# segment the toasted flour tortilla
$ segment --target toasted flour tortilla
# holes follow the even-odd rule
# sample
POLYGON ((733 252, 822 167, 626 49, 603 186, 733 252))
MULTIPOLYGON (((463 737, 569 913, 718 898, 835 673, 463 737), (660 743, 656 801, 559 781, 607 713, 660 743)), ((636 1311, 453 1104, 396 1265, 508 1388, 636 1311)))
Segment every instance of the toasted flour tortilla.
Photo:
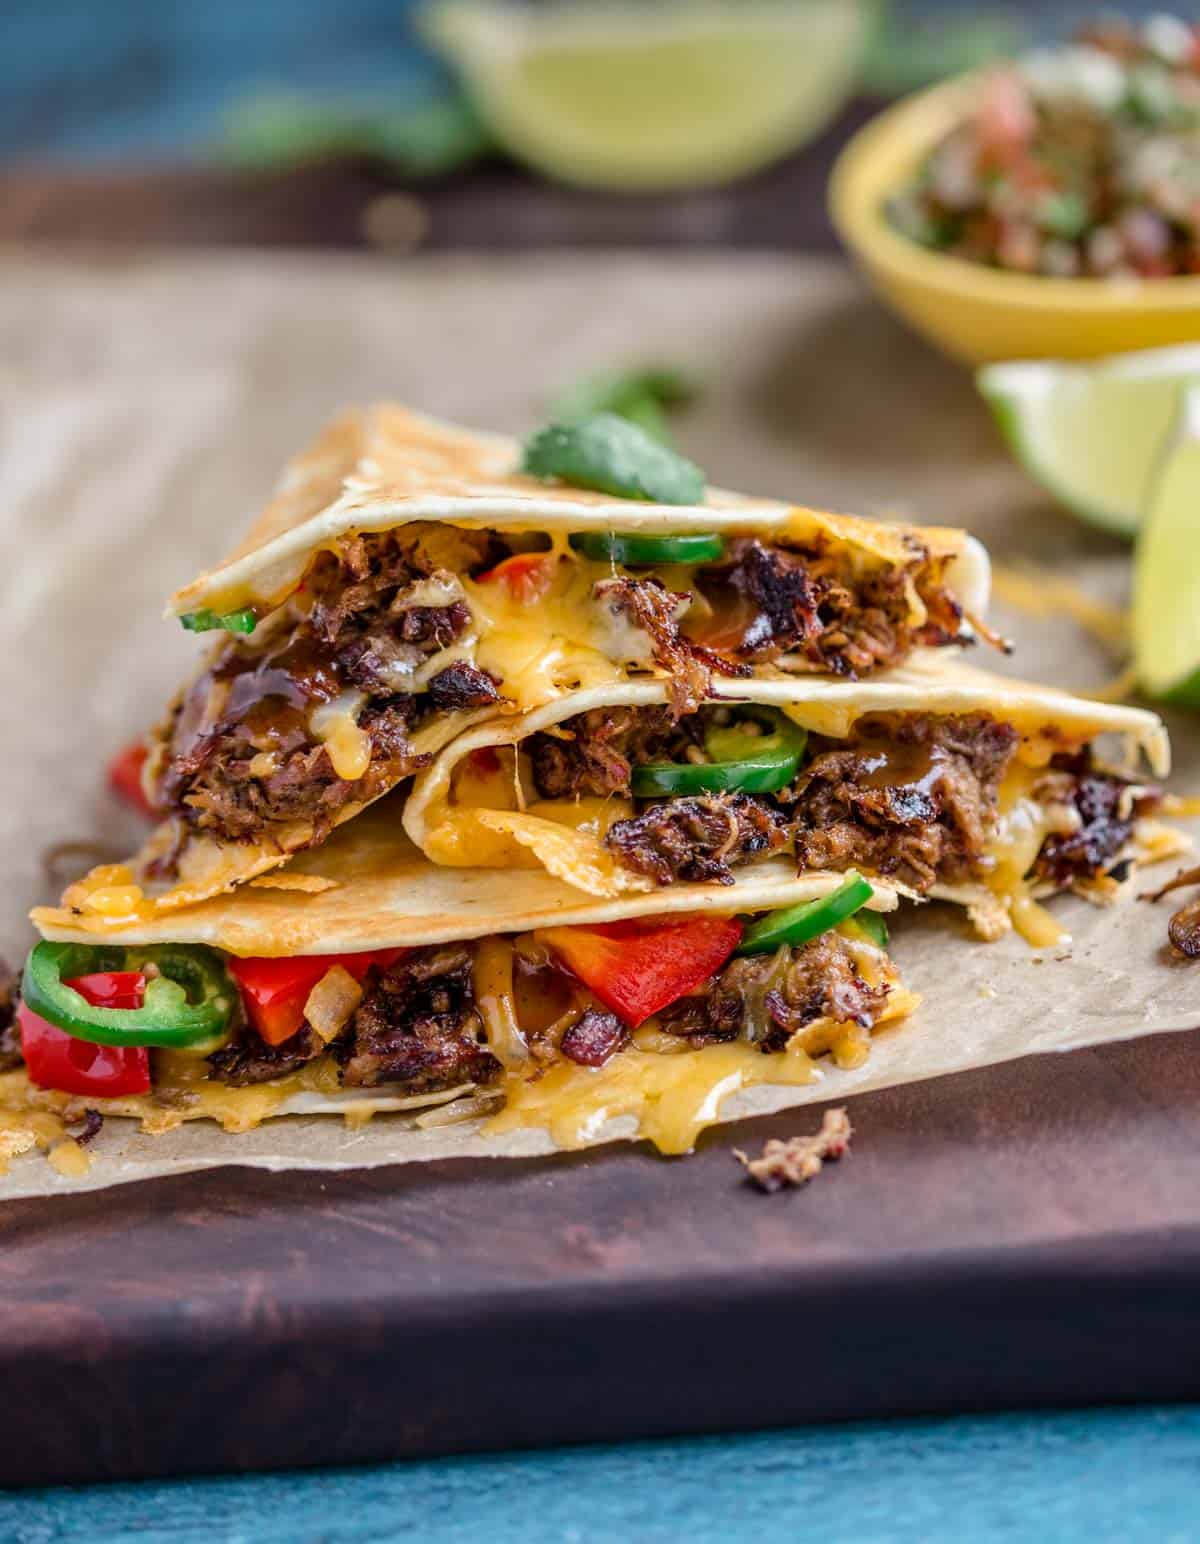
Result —
MULTIPOLYGON (((1143 757, 1156 777, 1169 771, 1169 745, 1162 721, 1151 711, 1087 700, 1052 688, 998 676, 927 650, 902 667, 854 684, 817 677, 714 681, 715 699, 772 704, 805 728, 829 737, 844 738, 863 715, 884 712, 942 715, 988 713, 1018 729, 1030 762, 1038 765, 1058 743, 1117 736, 1125 763, 1133 769, 1143 757)), ((576 693, 516 719, 492 719, 458 736, 416 780, 404 807, 404 826, 413 840, 435 863, 468 864, 518 869, 539 865, 580 889, 599 897, 641 893, 669 894, 672 887, 656 887, 651 879, 623 868, 595 834, 518 808, 493 808, 455 802, 454 775, 468 757, 481 749, 520 745, 526 738, 578 714, 603 707, 660 705, 668 699, 662 683, 641 680, 617 687, 576 693)), ((930 894, 972 907, 986 906, 992 893, 979 885, 935 886, 930 894)), ((1052 894, 1053 886, 1037 887, 1036 894, 1052 894)))
MULTIPOLYGON (((106 926, 57 908, 37 908, 30 917, 43 936, 52 940, 110 944, 201 943, 241 956, 323 955, 460 942, 546 927, 711 913, 761 913, 825 896, 841 883, 835 874, 796 875, 790 861, 763 864, 729 887, 679 886, 668 894, 592 898, 539 869, 514 874, 434 867, 404 837, 396 811, 384 802, 321 847, 299 857, 275 887, 247 887, 166 916, 152 915, 106 926)), ((0 1160, 38 1144, 38 1128, 29 1122, 40 1113, 71 1118, 84 1103, 106 1114, 140 1119, 146 1132, 169 1132, 188 1120, 215 1120, 231 1131, 243 1132, 274 1116, 336 1114, 357 1118, 449 1104, 474 1092, 471 1084, 415 1096, 389 1092, 386 1086, 341 1091, 326 1075, 313 1084, 302 1072, 241 1089, 216 1082, 155 1083, 155 1094, 85 1101, 33 1088, 21 1070, 0 1074, 0 1160)), ((744 1043, 668 1055, 622 1050, 601 1076, 566 1065, 527 1093, 519 1082, 509 1101, 524 1111, 519 1123, 552 1129, 567 1109, 577 1118, 582 1097, 600 1097, 611 1084, 626 1113, 642 1112, 650 1135, 667 1131, 668 1112, 682 1101, 690 1112, 682 1130, 711 1105, 713 1120, 724 1093, 758 1084, 807 1085, 818 1076, 809 1057, 832 1047, 851 1027, 820 1019, 804 1029, 805 1046, 769 1058, 744 1043), (545 1102, 552 1086, 560 1091, 557 1113, 545 1102), (656 1115, 658 1100, 669 1091, 671 1097, 656 1115)), ((917 1003, 882 952, 865 946, 892 989, 878 1023, 902 1019, 917 1003)), ((881 882, 867 905, 878 912, 895 910, 897 893, 881 882)))
POLYGON ((710 488, 704 506, 658 505, 541 481, 520 473, 521 445, 516 439, 473 431, 423 416, 394 403, 343 414, 285 469, 274 496, 244 540, 223 562, 179 590, 168 603, 168 617, 206 607, 221 613, 252 604, 268 605, 291 588, 317 552, 349 533, 385 530, 416 521, 438 521, 466 527, 547 533, 613 530, 665 534, 703 531, 771 535, 803 541, 821 535, 854 551, 868 568, 909 560, 914 538, 936 556, 951 557, 950 587, 968 611, 981 617, 987 608, 990 571, 985 549, 961 529, 886 524, 710 488))
MULTIPOLYGON (((43 936, 52 940, 149 944, 168 942, 204 943, 237 955, 268 956, 365 951, 399 945, 415 947, 555 925, 592 924, 641 917, 701 912, 730 913, 769 910, 821 896, 838 887, 839 875, 820 873, 797 875, 790 859, 763 863, 739 876, 736 886, 681 885, 650 895, 593 898, 537 867, 511 873, 433 865, 403 834, 399 799, 382 801, 322 846, 297 856, 282 874, 164 916, 151 907, 123 919, 76 913, 65 907, 35 907, 30 919, 43 936)), ((870 907, 883 911, 895 909, 896 887, 880 881, 870 907)))
MULTIPOLYGON (((458 429, 390 404, 343 414, 286 468, 273 498, 241 545, 224 563, 179 591, 170 603, 169 616, 207 608, 222 613, 253 604, 270 607, 291 592, 316 554, 353 532, 386 530, 416 521, 556 535, 591 529, 671 533, 697 530, 769 534, 807 542, 819 537, 852 552, 855 565, 867 571, 910 561, 917 543, 936 557, 947 557, 949 586, 970 614, 982 615, 988 599, 989 567, 984 548, 960 530, 893 526, 713 490, 705 507, 683 508, 642 503, 541 482, 517 472, 521 447, 516 440, 458 429)), ((261 839, 234 843, 200 830, 182 833, 170 820, 153 833, 132 866, 146 902, 167 913, 266 874, 317 839, 312 821, 300 820, 261 839), (152 878, 166 866, 174 873, 169 885, 152 878)), ((410 737, 414 751, 435 753, 483 717, 539 705, 562 691, 631 679, 630 670, 567 638, 577 612, 564 603, 552 611, 535 605, 519 618, 519 656, 537 684, 492 709, 438 712, 410 737), (562 664, 552 672, 533 665, 554 628, 563 628, 562 664)), ((353 798, 337 811, 333 826, 357 818, 367 801, 353 798)), ((666 679, 656 667, 637 668, 649 679, 666 679)))

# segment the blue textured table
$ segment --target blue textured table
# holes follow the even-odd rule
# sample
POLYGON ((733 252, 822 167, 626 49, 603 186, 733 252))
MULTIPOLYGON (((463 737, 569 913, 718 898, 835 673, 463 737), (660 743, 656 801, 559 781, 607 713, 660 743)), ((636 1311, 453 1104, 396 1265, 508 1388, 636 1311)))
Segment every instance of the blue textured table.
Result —
POLYGON ((1193 1540, 1200 1536, 1200 1408, 1178 1407, 868 1424, 736 1437, 639 1444, 295 1474, 36 1492, 0 1499, 0 1537, 12 1544, 51 1544, 85 1537, 108 1544, 161 1539, 177 1544, 318 1539, 328 1544, 413 1538, 425 1544, 605 1544, 609 1541, 786 1544, 804 1537, 825 1544, 905 1544, 932 1539, 1073 1541, 1193 1540))
MULTIPOLYGON (((386 95, 392 100, 437 89, 445 77, 439 65, 421 45, 412 19, 419 0, 288 0, 248 6, 244 0, 204 0, 203 5, 174 0, 137 0, 106 6, 87 0, 4 0, 0 74, 0 155, 101 159, 176 155, 211 141, 229 104, 261 84, 332 95, 386 95)), ((1059 36, 1104 7, 1089 0, 991 0, 893 0, 898 13, 920 15, 982 11, 1018 17, 1034 35, 1059 36)), ((1118 8, 1130 14, 1158 8, 1154 0, 1124 0, 1118 8)))

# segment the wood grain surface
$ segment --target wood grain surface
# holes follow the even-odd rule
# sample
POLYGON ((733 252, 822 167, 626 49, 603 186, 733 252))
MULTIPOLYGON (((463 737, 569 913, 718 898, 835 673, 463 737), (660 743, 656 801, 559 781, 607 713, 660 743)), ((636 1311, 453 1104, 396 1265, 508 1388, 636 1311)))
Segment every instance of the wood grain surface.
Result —
POLYGON ((819 140, 776 167, 723 189, 651 197, 587 192, 549 185, 509 164, 493 162, 432 183, 403 183, 377 165, 349 159, 283 173, 242 174, 214 164, 64 166, 51 164, 12 164, 0 170, 0 240, 342 248, 483 250, 608 247, 764 248, 831 252, 837 244, 825 210, 825 187, 834 156, 848 138, 881 104, 864 100, 851 105, 819 140))
MULTIPOLYGON (((310 1464, 892 1413, 1200 1395, 1192 1322, 1200 1271, 1199 1034, 1185 1032, 913 1084, 853 1100, 855 1151, 803 1192, 767 1198, 746 1187, 730 1151, 817 1124, 816 1110, 711 1134, 686 1162, 620 1146, 546 1161, 444 1162, 333 1176, 224 1170, 87 1195, 62 1194, 0 1207, 0 1484, 310 1464)), ((191 652, 191 640, 164 633, 154 602, 222 546, 279 460, 333 406, 390 390, 436 410, 507 428, 537 420, 548 389, 635 352, 708 363, 712 384, 683 441, 723 482, 766 490, 805 487, 815 502, 879 510, 916 497, 925 516, 966 519, 1010 555, 1031 541, 1102 588, 1122 565, 1117 544, 1076 527, 1041 501, 1004 457, 964 376, 907 338, 838 267, 742 257, 367 261, 110 257, 91 264, 9 254, 0 266, 7 562, 0 576, 5 614, 30 617, 33 643, 4 662, 13 723, 38 723, 35 754, 10 756, 0 824, 9 880, 0 914, 5 950, 24 948, 23 905, 46 890, 36 853, 53 840, 117 827, 98 772, 104 756, 155 714, 191 652), (56 564, 86 576, 77 615, 39 619, 38 598, 56 564), (56 446, 52 477, 19 479, 22 447, 56 446), (94 643, 82 669, 62 638, 85 627, 94 643)), ((1081 638, 1071 686, 1102 676, 1108 664, 1081 638)), ((1041 625, 1028 632, 1035 674, 1041 625)))
POLYGON ((924 1411, 1194 1397, 1200 1393, 1193 1329, 1200 1254, 1195 1106, 1200 1092, 1200 1035, 1186 1034, 1068 1055, 1052 1079, 1031 1061, 863 1097, 854 1103, 855 1151, 803 1192, 766 1197, 744 1183, 730 1151, 794 1129, 788 1116, 710 1137, 690 1160, 669 1162, 628 1147, 529 1163, 436 1164, 329 1178, 229 1170, 71 1199, 10 1203, 0 1214, 0 1341, 6 1398, 0 1406, 0 1484, 19 1484, 314 1464, 924 1411))

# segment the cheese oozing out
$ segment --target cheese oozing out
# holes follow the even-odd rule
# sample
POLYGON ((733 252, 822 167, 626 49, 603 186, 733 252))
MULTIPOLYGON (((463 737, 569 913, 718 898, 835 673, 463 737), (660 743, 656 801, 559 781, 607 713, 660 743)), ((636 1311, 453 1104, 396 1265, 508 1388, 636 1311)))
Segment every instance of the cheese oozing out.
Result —
MULTIPOLYGON (((846 1071, 861 1065, 869 1055, 870 1033, 854 1022, 821 1018, 797 1031, 782 1052, 767 1054, 745 1039, 697 1050, 656 1028, 653 1018, 633 1033, 632 1043, 595 1069, 561 1058, 548 1065, 532 1061, 513 985, 513 943, 505 939, 484 939, 478 946, 474 969, 475 993, 487 1045, 503 1067, 499 1084, 477 1089, 473 1084, 416 1097, 389 1093, 388 1088, 343 1090, 334 1058, 326 1053, 284 1077, 248 1087, 232 1087, 211 1076, 206 1060, 180 1052, 152 1052, 153 1093, 109 1098, 73 1095, 35 1087, 23 1070, 0 1074, 0 1174, 7 1159, 40 1147, 64 1175, 85 1173, 89 1155, 70 1139, 66 1126, 92 1107, 102 1115, 138 1119, 147 1134, 164 1134, 193 1119, 211 1119, 233 1134, 248 1132, 265 1120, 290 1113, 339 1113, 356 1125, 379 1113, 417 1111, 441 1105, 436 1123, 448 1125, 460 1100, 464 1119, 480 1116, 481 1094, 489 1101, 481 1129, 486 1138, 535 1127, 544 1130, 559 1148, 578 1148, 596 1139, 613 1120, 626 1123, 615 1135, 641 1136, 669 1155, 689 1151, 702 1130, 720 1119, 725 1101, 737 1092, 763 1085, 798 1088, 823 1077, 819 1057, 846 1071)), ((901 986, 887 955, 849 923, 840 929, 854 956, 856 972, 872 987, 886 981, 890 990, 876 1027, 907 1017, 920 1000, 901 986)), ((559 1028, 581 1011, 578 1004, 554 1023, 559 1028)))

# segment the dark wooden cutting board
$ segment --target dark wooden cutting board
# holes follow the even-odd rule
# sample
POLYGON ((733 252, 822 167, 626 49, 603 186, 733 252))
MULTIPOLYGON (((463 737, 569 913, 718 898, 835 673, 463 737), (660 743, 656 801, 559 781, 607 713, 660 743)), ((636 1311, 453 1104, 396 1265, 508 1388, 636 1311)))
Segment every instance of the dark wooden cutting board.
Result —
MULTIPOLYGON (((747 1187, 729 1151, 816 1127, 814 1109, 711 1133, 685 1162, 626 1145, 548 1160, 425 1163, 347 1174, 220 1170, 111 1190, 0 1204, 0 1483, 29 1483, 316 1463, 913 1411, 1200 1394, 1191 1330, 1200 1286, 1200 1032, 1009 1064, 855 1098, 855 1152, 803 1192, 766 1197, 747 1187)), ((0 952, 18 960, 29 943, 25 907, 48 894, 38 853, 66 837, 127 841, 99 773, 106 757, 155 715, 192 662, 194 640, 161 626, 161 598, 231 537, 287 452, 340 404, 393 394, 463 420, 516 429, 537 422, 551 393, 589 370, 637 358, 703 363, 711 384, 682 441, 728 486, 801 491, 809 502, 970 522, 999 558, 1033 557, 1111 593, 1127 567, 1123 548, 1050 512, 1006 458, 965 378, 884 318, 845 271, 798 258, 614 255, 379 262, 133 255, 91 263, 6 254, 0 320, 22 426, 6 440, 0 523, 26 561, 2 575, 7 721, 20 727, 0 801, 0 952)), ((1085 687, 1112 673, 1077 634, 1056 646, 1046 623, 1024 633, 1023 669, 1085 687)), ((1064 968, 1015 1005, 1034 1021, 1063 996, 1064 968)))
POLYGON ((1200 1287, 1200 1031, 1014 1063, 865 1096, 850 1106, 856 1129, 853 1155, 802 1191, 766 1197, 743 1182, 730 1150, 816 1125, 814 1110, 712 1132, 691 1159, 668 1161, 629 1145, 547 1160, 424 1164, 339 1175, 222 1170, 0 1209, 0 1483, 23 1484, 314 1464, 914 1412, 1200 1396, 1195 1307, 1200 1287))

